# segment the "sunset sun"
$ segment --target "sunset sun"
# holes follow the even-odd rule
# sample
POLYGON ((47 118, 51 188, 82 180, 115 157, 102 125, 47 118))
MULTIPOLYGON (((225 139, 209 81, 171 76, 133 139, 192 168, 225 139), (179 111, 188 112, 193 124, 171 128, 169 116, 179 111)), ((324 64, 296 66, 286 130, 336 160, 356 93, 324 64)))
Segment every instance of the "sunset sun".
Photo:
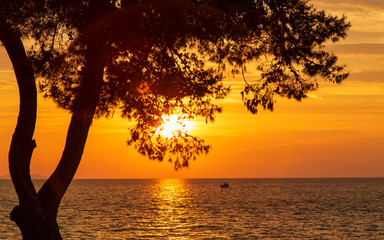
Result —
POLYGON ((190 132, 192 128, 192 122, 190 121, 185 120, 185 117, 178 115, 174 114, 176 115, 163 115, 162 117, 162 121, 163 123, 157 128, 156 133, 161 135, 166 138, 178 137, 179 136, 184 136, 190 132))

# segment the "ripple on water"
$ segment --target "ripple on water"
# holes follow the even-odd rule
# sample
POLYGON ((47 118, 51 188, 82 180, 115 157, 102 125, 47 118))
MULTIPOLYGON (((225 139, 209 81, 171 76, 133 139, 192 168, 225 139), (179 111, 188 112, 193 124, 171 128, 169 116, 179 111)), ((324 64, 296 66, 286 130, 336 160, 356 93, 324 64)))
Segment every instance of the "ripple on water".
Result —
MULTIPOLYGON (((74 180, 63 200, 59 211, 58 222, 64 239, 273 239, 384 239, 384 179, 380 178, 374 179, 230 179, 230 189, 221 189, 219 186, 225 179, 202 179, 180 180, 174 179, 152 180, 74 180)), ((0 212, 0 239, 20 239, 18 228, 9 219, 9 211, 18 203, 10 181, 0 181, 0 195, 1 199, 0 212)))

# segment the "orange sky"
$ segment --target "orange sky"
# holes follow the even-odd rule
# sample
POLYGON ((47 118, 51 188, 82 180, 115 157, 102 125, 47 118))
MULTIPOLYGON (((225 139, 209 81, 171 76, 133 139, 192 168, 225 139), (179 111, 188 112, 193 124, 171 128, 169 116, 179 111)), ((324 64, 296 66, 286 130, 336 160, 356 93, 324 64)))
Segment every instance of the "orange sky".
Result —
MULTIPOLYGON (((371 1, 359 0, 317 0, 311 2, 318 8, 334 14, 347 16, 352 25, 347 38, 328 47, 339 56, 339 63, 346 63, 351 74, 347 80, 339 86, 320 80, 320 89, 312 93, 309 98, 300 103, 292 100, 279 99, 274 112, 261 112, 256 115, 250 115, 243 106, 239 92, 242 86, 240 77, 234 79, 230 74, 225 83, 232 85, 232 95, 223 101, 224 113, 219 115, 214 124, 195 123, 194 134, 203 138, 212 145, 213 149, 207 156, 200 157, 187 168, 175 173, 172 164, 167 162, 159 163, 140 156, 133 148, 126 146, 128 122, 119 118, 96 120, 91 129, 83 157, 76 178, 158 178, 173 177, 194 178, 217 177, 355 177, 384 177, 384 10, 384 2, 380 0, 371 1)), ((35 136, 37 143, 32 162, 31 171, 36 174, 47 176, 53 171, 62 153, 67 127, 69 123, 69 114, 56 108, 49 100, 39 98, 37 126, 35 136)), ((11 65, 3 48, 0 48, 0 176, 8 173, 7 157, 10 141, 16 122, 18 106, 18 93, 11 65)), ((257 73, 248 67, 248 80, 257 73)))

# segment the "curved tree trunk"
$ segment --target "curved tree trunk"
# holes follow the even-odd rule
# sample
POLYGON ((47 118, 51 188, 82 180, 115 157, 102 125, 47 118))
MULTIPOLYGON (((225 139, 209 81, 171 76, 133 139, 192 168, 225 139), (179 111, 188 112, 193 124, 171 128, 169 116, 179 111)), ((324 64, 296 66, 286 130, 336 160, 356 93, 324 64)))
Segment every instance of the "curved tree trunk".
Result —
POLYGON ((33 137, 36 119, 37 99, 36 87, 33 69, 26 55, 24 47, 19 35, 6 23, 0 22, 0 39, 7 51, 13 65, 19 89, 20 99, 20 107, 17 125, 12 140, 9 155, 9 168, 12 180, 19 199, 19 205, 14 208, 11 213, 11 219, 17 224, 21 231, 24 240, 52 240, 61 239, 56 219, 60 202, 75 174, 82 156, 90 126, 95 113, 103 81, 104 59, 102 51, 104 45, 101 38, 89 40, 86 58, 86 74, 82 85, 82 90, 78 98, 81 107, 73 113, 67 135, 66 144, 60 161, 56 169, 37 194, 30 176, 30 164, 33 150, 36 146, 33 137))
MULTIPOLYGON (((95 32, 96 36, 88 36, 87 42, 85 73, 77 99, 78 105, 73 112, 67 135, 65 147, 59 163, 53 173, 37 194, 30 176, 30 164, 33 150, 36 146, 33 136, 35 127, 37 104, 37 95, 35 79, 33 69, 27 56, 19 34, 6 22, 0 20, 0 40, 6 49, 13 66, 19 88, 20 106, 17 125, 13 136, 9 153, 9 170, 20 204, 11 211, 11 219, 17 224, 21 231, 24 240, 54 240, 61 239, 56 219, 59 205, 63 196, 77 171, 83 152, 91 124, 95 113, 103 83, 103 77, 105 61, 105 41, 101 27, 95 32)), ((88 21, 90 26, 103 14, 110 1, 96 1, 90 14, 88 21)))
POLYGON ((49 209, 49 211, 57 213, 60 202, 64 194, 72 180, 76 172, 81 159, 89 131, 99 99, 101 89, 103 82, 103 74, 105 61, 102 50, 104 44, 100 38, 97 40, 92 40, 88 45, 87 50, 85 71, 85 77, 82 83, 81 95, 77 96, 79 101, 80 109, 75 109, 73 113, 67 135, 66 143, 62 157, 57 167, 54 172, 40 190, 38 194, 40 200, 45 208, 49 209))
MULTIPOLYGON (((60 161, 54 172, 45 183, 38 193, 39 198, 44 208, 57 215, 59 205, 63 196, 70 184, 75 174, 80 163, 90 127, 97 107, 103 83, 103 79, 105 62, 105 40, 103 34, 103 28, 98 26, 97 30, 86 39, 87 48, 85 56, 85 74, 80 87, 80 93, 76 96, 77 100, 77 104, 74 108, 73 113, 67 135, 65 147, 60 161)), ((87 20, 91 27, 101 15, 102 16, 106 8, 109 4, 108 0, 94 2, 87 20)))
POLYGON ((33 151, 36 146, 35 140, 33 140, 36 119, 37 101, 37 94, 34 73, 25 52, 23 44, 18 33, 11 28, 6 22, 0 21, 0 39, 6 50, 12 63, 16 77, 19 90, 20 103, 18 121, 13 135, 9 153, 9 170, 19 201, 19 205, 14 208, 11 213, 11 218, 19 227, 22 233, 23 239, 61 239, 60 237, 56 220, 51 218, 49 214, 42 208, 37 194, 30 176, 30 163, 33 151), (34 236, 41 236, 37 238, 34 236))

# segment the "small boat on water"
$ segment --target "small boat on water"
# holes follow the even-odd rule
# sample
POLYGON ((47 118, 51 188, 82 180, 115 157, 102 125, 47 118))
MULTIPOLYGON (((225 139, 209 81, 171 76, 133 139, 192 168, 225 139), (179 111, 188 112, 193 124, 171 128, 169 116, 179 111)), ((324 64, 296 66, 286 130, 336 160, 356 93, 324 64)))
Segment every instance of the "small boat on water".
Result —
POLYGON ((228 188, 229 186, 228 182, 223 182, 225 183, 219 186, 222 188, 228 188))

